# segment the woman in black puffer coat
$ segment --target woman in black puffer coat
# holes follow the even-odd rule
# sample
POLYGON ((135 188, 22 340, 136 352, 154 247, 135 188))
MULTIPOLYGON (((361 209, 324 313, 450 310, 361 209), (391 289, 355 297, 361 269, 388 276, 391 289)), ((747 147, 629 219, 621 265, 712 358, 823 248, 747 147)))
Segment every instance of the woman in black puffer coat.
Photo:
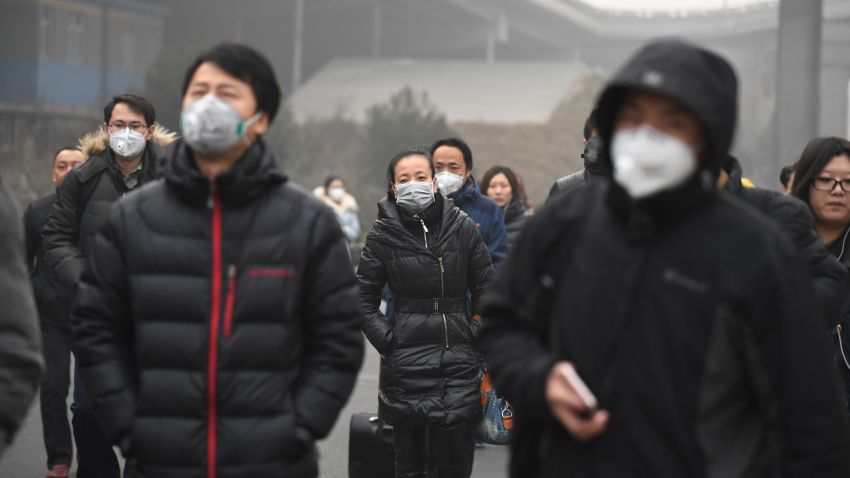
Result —
POLYGON ((426 477, 431 469, 440 477, 470 477, 474 448, 471 426, 480 414, 479 390, 481 362, 472 345, 479 326, 472 315, 477 309, 480 296, 493 277, 494 271, 486 246, 474 223, 449 200, 435 193, 434 166, 427 152, 418 148, 399 152, 390 163, 387 174, 389 186, 387 198, 379 203, 379 215, 367 236, 358 271, 365 322, 363 328, 365 335, 382 356, 380 376, 379 414, 395 428, 396 477, 426 477), (395 294, 393 312, 388 318, 379 311, 382 289, 387 283, 395 294))

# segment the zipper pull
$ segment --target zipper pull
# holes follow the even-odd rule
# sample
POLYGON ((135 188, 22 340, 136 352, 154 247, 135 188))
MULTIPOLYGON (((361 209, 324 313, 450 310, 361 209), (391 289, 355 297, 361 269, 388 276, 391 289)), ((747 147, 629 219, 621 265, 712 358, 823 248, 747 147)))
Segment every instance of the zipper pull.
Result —
POLYGON ((426 250, 428 247, 427 234, 429 231, 422 217, 417 214, 418 215, 414 215, 415 218, 419 219, 423 229, 423 237, 426 250))
POLYGON ((210 181, 210 186, 208 195, 207 200, 207 208, 211 210, 213 209, 214 205, 214 198, 216 186, 215 180, 211 180, 213 181, 210 181))
POLYGON ((439 313, 439 302, 437 298, 434 298, 434 314, 439 313))
POLYGON ((230 264, 228 267, 227 272, 227 276, 228 280, 232 279, 235 276, 236 268, 235 264, 230 264))
POLYGON ((438 260, 440 268, 441 273, 445 273, 444 265, 442 257, 439 257, 438 260))

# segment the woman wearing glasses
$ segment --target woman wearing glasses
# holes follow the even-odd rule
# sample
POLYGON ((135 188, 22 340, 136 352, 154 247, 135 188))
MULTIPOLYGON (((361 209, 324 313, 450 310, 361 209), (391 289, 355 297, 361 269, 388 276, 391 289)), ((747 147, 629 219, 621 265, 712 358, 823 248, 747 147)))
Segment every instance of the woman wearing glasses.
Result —
MULTIPOLYGON (((815 231, 830 253, 834 255, 842 265, 850 270, 850 141, 836 137, 814 138, 806 146, 796 166, 792 194, 808 204, 815 218, 815 231)), ((850 310, 845 306, 845 312, 836 326, 833 335, 836 367, 845 386, 847 406, 850 412, 850 310)))
POLYGON ((799 160, 794 174, 796 178, 793 187, 792 194, 808 204, 815 218, 815 230, 828 250, 846 266, 850 266, 850 217, 850 141, 836 137, 814 138, 808 143, 799 160))

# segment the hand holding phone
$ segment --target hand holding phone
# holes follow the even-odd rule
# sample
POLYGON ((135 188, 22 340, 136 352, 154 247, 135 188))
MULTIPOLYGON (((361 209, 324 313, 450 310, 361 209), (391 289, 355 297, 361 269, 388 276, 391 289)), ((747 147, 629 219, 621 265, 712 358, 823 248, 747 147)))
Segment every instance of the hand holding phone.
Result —
POLYGON ((609 419, 609 415, 607 411, 599 409, 597 399, 580 377, 572 364, 568 362, 559 362, 553 366, 547 379, 546 390, 546 398, 552 415, 579 441, 588 441, 603 433, 609 419))
POLYGON ((597 399, 577 373, 574 367, 570 363, 569 366, 559 368, 560 372, 568 383, 583 401, 587 408, 592 410, 597 408, 598 404, 597 399))

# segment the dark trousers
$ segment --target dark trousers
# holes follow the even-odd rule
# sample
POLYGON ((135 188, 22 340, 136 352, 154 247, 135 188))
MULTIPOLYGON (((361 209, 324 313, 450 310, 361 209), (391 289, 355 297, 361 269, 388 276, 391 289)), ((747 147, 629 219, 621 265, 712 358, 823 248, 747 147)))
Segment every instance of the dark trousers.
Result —
POLYGON ((103 432, 94 414, 90 398, 83 384, 79 378, 79 371, 75 366, 75 375, 74 402, 72 406, 73 417, 72 421, 74 434, 78 452, 78 465, 77 478, 120 478, 120 466, 111 444, 103 432))
POLYGON ((67 398, 70 384, 70 349, 71 345, 70 328, 68 323, 55 320, 41 320, 43 351, 46 366, 46 370, 42 377, 40 388, 40 403, 44 442, 47 455, 47 465, 48 469, 55 465, 64 464, 70 466, 72 462, 73 448, 70 426, 68 420, 67 398))
POLYGON ((433 425, 417 427, 394 426, 395 478, 469 478, 471 474, 475 447, 472 435, 472 422, 467 421, 451 425, 433 425))

